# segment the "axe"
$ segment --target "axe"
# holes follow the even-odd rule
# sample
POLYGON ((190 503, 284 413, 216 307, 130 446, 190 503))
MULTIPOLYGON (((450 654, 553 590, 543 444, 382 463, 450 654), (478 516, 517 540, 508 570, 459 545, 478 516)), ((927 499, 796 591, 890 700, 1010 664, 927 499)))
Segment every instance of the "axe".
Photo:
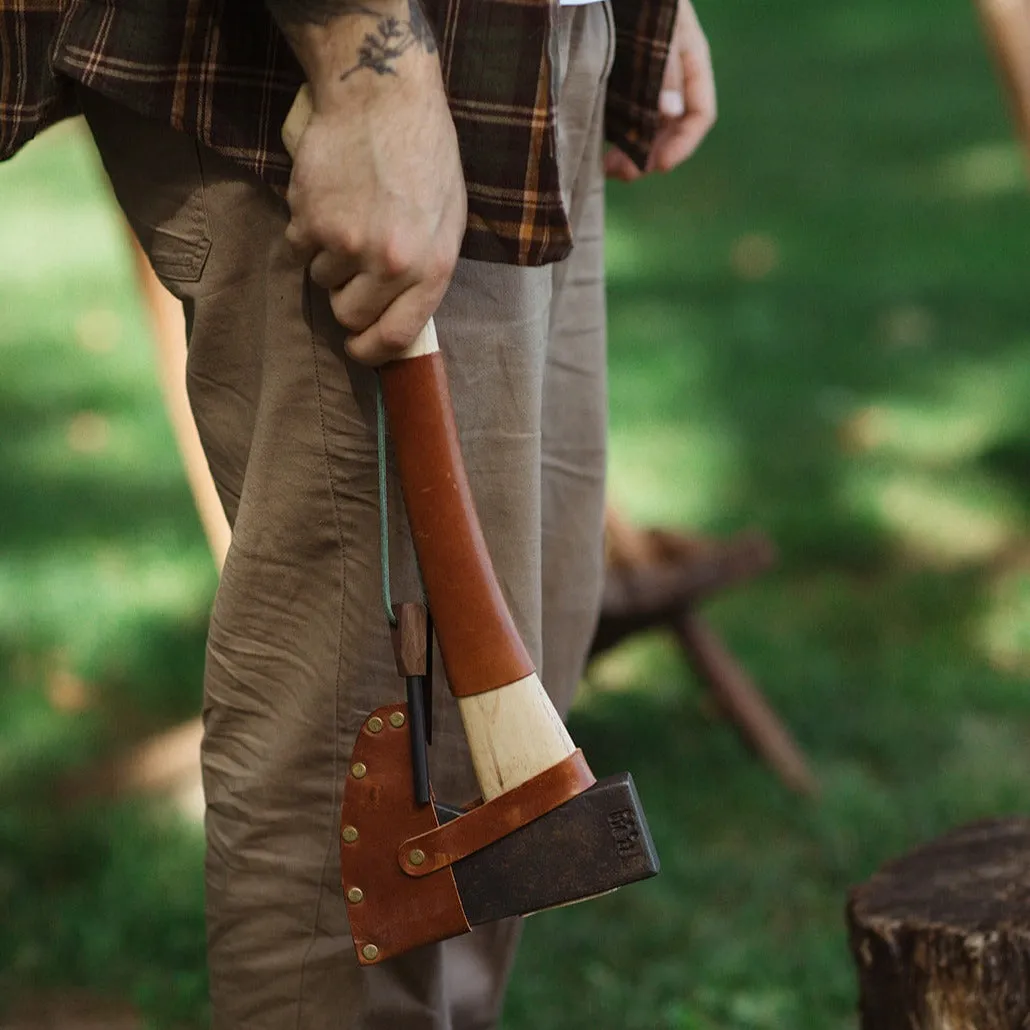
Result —
MULTIPOLYGON (((377 963, 422 944, 467 932, 472 925, 585 900, 658 873, 659 862, 632 778, 627 772, 597 782, 542 686, 501 592, 476 514, 461 454, 442 357, 431 320, 408 350, 380 369, 384 399, 411 533, 450 689, 457 701, 483 802, 460 811, 434 801, 420 805, 413 788, 410 714, 406 704, 385 705, 366 718, 354 746, 341 808, 341 873, 355 947, 361 964, 377 963)), ((293 153, 312 111, 306 86, 300 91, 281 131, 287 150, 293 153)))

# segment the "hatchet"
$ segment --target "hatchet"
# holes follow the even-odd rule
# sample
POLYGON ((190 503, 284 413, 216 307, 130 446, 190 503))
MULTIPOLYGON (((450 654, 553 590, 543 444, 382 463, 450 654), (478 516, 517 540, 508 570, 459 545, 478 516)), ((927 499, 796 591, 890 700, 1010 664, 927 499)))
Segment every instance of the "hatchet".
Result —
MULTIPOLYGON (((547 695, 518 632, 494 572, 465 473, 442 356, 431 320, 406 352, 381 368, 382 388, 408 520, 449 686, 457 701, 483 803, 463 812, 436 803, 419 805, 413 791, 407 706, 400 704, 381 707, 366 719, 354 746, 342 804, 341 869, 355 945, 362 964, 378 962, 416 946, 467 931, 471 925, 584 900, 658 873, 658 859, 631 776, 626 773, 597 782, 547 695)), ((300 92, 281 130, 285 146, 293 154, 312 111, 306 86, 300 92)))

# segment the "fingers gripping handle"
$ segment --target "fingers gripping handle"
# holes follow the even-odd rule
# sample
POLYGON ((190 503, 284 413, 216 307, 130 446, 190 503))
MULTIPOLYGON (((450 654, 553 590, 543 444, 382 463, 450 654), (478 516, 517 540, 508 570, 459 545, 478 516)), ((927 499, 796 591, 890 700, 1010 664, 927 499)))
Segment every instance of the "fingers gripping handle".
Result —
MULTIPOLYGON (((287 152, 294 157, 300 145, 300 139, 313 113, 313 105, 308 85, 303 85, 298 92, 281 128, 281 137, 287 152)), ((403 360, 435 353, 439 348, 434 324, 431 318, 409 348, 393 360, 403 360)))

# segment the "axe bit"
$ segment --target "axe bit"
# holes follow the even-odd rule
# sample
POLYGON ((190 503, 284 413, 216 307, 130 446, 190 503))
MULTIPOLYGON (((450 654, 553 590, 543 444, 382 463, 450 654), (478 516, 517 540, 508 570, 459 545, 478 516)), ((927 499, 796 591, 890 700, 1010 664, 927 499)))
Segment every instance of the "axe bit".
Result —
MULTIPOLYGON (((558 808, 452 865, 452 870, 465 914, 470 926, 514 916, 522 916, 592 898, 657 874, 660 865, 657 852, 646 823, 639 821, 640 801, 630 773, 623 773, 604 779, 558 808)), ((441 824, 460 815, 460 811, 438 803, 435 810, 441 824)))

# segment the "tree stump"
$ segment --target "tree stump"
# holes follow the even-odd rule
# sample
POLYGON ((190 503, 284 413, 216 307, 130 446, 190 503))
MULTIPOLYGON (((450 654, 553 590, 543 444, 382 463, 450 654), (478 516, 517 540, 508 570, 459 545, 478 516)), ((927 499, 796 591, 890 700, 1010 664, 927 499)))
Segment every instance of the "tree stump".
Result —
POLYGON ((852 953, 858 968, 862 1030, 1026 1030, 1030 1025, 1030 819, 987 820, 959 829, 885 866, 851 893, 847 912, 852 953))

